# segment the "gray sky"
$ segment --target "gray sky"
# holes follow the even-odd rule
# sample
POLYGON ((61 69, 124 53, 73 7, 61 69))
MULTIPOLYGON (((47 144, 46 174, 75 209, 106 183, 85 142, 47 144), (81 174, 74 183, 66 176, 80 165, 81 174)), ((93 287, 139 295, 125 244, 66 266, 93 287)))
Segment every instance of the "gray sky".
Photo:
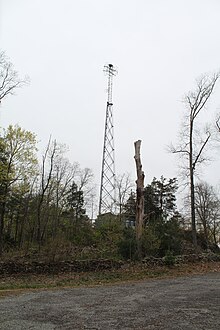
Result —
MULTIPOLYGON (((135 177, 134 149, 133 142, 138 139, 142 139, 142 161, 146 177, 146 184, 150 182, 154 176, 172 177, 177 175, 176 157, 166 152, 166 147, 171 141, 175 143, 184 107, 181 101, 184 94, 193 88, 195 79, 203 73, 217 71, 220 67, 220 0, 214 0, 18 0, 0 0, 0 48, 5 50, 21 76, 29 75, 31 80, 30 86, 17 91, 17 95, 6 99, 2 103, 0 111, 1 126, 6 127, 10 124, 17 124, 37 134, 41 149, 45 146, 51 133, 53 138, 68 145, 70 149, 67 157, 72 161, 78 161, 82 167, 89 167, 94 171, 99 184, 103 142, 107 80, 103 73, 103 66, 108 63, 113 63, 118 69, 118 76, 114 79, 113 92, 116 158, 116 168, 118 173, 129 172, 135 177)), ((215 154, 216 161, 204 170, 204 177, 214 185, 219 183, 219 158, 215 154)), ((205 118, 212 119, 220 104, 219 94, 220 85, 218 85, 212 102, 209 106, 205 118)))

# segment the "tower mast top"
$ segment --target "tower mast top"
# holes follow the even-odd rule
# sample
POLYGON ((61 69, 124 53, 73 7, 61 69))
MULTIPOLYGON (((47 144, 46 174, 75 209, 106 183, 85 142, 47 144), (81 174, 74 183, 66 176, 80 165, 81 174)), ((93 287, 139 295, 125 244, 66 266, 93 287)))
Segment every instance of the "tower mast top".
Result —
POLYGON ((112 90, 113 76, 116 76, 117 75, 117 71, 113 65, 114 64, 109 64, 104 66, 104 71, 103 69, 104 73, 108 76, 108 101, 106 101, 112 105, 112 90))

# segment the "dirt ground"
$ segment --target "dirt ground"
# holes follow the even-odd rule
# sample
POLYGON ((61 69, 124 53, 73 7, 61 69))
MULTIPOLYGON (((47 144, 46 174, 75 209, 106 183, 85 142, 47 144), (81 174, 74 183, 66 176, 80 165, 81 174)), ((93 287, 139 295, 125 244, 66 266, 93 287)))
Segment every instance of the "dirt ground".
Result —
POLYGON ((125 329, 166 329, 173 330, 220 329, 220 272, 199 275, 191 275, 173 279, 147 280, 141 282, 81 288, 29 292, 14 296, 10 296, 0 299, 0 329, 14 330, 25 329, 98 329, 102 330, 125 329))

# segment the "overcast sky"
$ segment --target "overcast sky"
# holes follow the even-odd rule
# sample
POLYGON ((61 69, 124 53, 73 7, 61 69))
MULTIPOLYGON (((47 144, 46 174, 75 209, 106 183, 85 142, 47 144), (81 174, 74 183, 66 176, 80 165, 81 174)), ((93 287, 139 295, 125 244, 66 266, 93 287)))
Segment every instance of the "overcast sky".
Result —
MULTIPOLYGON (((183 95, 193 88, 195 79, 203 73, 219 70, 220 66, 220 0, 214 0, 18 0, 0 0, 0 48, 5 51, 21 76, 28 75, 32 81, 29 86, 17 91, 17 95, 9 97, 2 102, 0 113, 0 125, 4 127, 17 123, 24 128, 36 132, 41 148, 45 147, 50 135, 59 142, 66 143, 69 147, 68 158, 72 161, 78 161, 82 167, 90 167, 94 172, 99 185, 103 143, 104 125, 107 95, 107 79, 103 72, 103 66, 108 63, 113 63, 118 69, 118 75, 114 79, 113 94, 115 133, 116 165, 117 173, 130 172, 135 178, 134 147, 134 140, 142 139, 142 162, 146 177, 146 185, 155 176, 173 177, 178 175, 175 157, 166 151, 166 146, 176 141, 184 108, 182 101, 183 95)), ((204 178, 214 185, 219 183, 219 158, 215 154, 216 161, 204 170, 204 178)), ((220 84, 215 91, 215 95, 207 110, 207 117, 210 121, 220 106, 220 84)))

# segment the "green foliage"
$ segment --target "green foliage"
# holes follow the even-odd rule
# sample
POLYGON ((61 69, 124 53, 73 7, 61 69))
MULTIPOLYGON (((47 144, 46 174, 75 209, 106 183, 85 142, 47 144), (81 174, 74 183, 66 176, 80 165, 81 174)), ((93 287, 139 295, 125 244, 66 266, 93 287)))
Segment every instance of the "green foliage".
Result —
POLYGON ((150 227, 145 228, 144 232, 143 232, 141 244, 143 256, 155 256, 157 255, 161 245, 161 240, 159 236, 155 232, 154 228, 150 227))
POLYGON ((23 130, 18 125, 14 126, 10 125, 7 130, 4 130, 4 134, 0 139, 0 163, 1 167, 0 174, 0 255, 2 251, 4 243, 4 237, 8 236, 8 239, 16 239, 18 226, 17 226, 19 217, 16 218, 15 234, 13 238, 10 231, 4 232, 4 228, 7 223, 11 223, 10 227, 12 228, 13 219, 9 217, 10 212, 14 215, 15 208, 18 215, 18 208, 11 203, 12 196, 19 193, 19 200, 28 191, 30 182, 30 177, 36 174, 36 170, 37 160, 35 152, 36 152, 36 138, 34 134, 28 131, 23 130), (10 207, 12 204, 13 212, 10 211, 10 207))
POLYGON ((110 256, 115 257, 119 256, 118 255, 118 245, 121 240, 122 240, 123 236, 123 231, 124 227, 122 223, 120 221, 118 217, 109 213, 110 214, 101 215, 97 220, 95 226, 96 244, 97 248, 98 248, 103 251, 103 256, 110 257, 110 256))
POLYGON ((110 246, 116 246, 122 237, 123 227, 123 226, 120 222, 117 217, 108 215, 105 219, 104 221, 102 216, 102 221, 96 228, 97 233, 99 237, 100 241, 110 246))
MULTIPOLYGON (((119 242, 118 247, 119 254, 125 259, 133 260, 137 260, 138 258, 136 237, 134 228, 128 227, 123 230, 123 237, 121 241, 119 242)), ((145 229, 142 236, 141 245, 142 253, 143 257, 145 256, 149 256, 156 255, 158 250, 160 246, 160 240, 154 233, 152 229, 153 228, 145 228, 145 229)))
POLYGON ((181 253, 181 248, 182 232, 180 228, 180 225, 177 219, 173 218, 166 222, 165 222, 161 219, 157 220, 157 222, 153 225, 151 225, 153 231, 156 235, 160 241, 160 245, 158 250, 157 253, 159 256, 164 256, 167 250, 168 251, 172 251, 175 255, 181 253))
POLYGON ((127 201, 124 205, 123 208, 123 213, 122 211, 124 222, 126 225, 127 226, 134 226, 135 224, 136 205, 136 198, 134 192, 131 192, 129 197, 127 201))
POLYGON ((133 228, 129 227, 130 228, 124 228, 123 233, 123 238, 119 241, 118 246, 118 251, 119 253, 124 259, 128 260, 135 260, 136 258, 137 248, 137 244, 135 235, 135 231, 133 228))
MULTIPOLYGON (((30 250, 35 247, 38 240, 38 231, 40 235, 40 244, 45 251, 51 252, 52 259, 58 256, 60 248, 71 247, 79 251, 77 255, 82 257, 121 258, 128 260, 137 260, 139 246, 136 239, 135 230, 136 196, 132 191, 127 202, 120 211, 119 216, 109 213, 99 215, 95 224, 91 223, 87 215, 84 200, 84 190, 83 182, 87 180, 77 180, 75 173, 79 170, 77 166, 71 166, 61 153, 60 149, 55 141, 52 150, 48 149, 41 170, 36 157, 36 138, 34 134, 24 130, 19 127, 10 125, 0 138, 0 244, 4 239, 4 246, 5 250, 25 248, 30 250), (44 194, 42 200, 42 187, 46 187, 44 194)), ((148 256, 157 256, 164 257, 168 266, 175 263, 175 255, 181 253, 182 243, 184 239, 183 232, 180 227, 180 215, 176 212, 175 195, 177 188, 177 178, 167 179, 162 176, 158 181, 155 177, 151 184, 147 185, 144 192, 145 204, 145 223, 140 245, 143 257, 148 256)), ((207 244, 200 233, 201 247, 207 248, 207 244)))
POLYGON ((86 246, 90 246, 96 243, 96 236, 91 224, 88 220, 83 220, 81 221, 75 222, 71 227, 68 234, 69 238, 69 241, 75 246, 81 246, 79 247, 86 246))
POLYGON ((178 187, 176 178, 167 179, 162 176, 158 181, 155 177, 151 184, 145 188, 145 203, 146 225, 146 229, 143 238, 146 234, 150 237, 146 237, 145 244, 150 244, 145 249, 142 243, 144 254, 148 253, 155 255, 164 256, 167 250, 172 250, 174 254, 180 253, 181 249, 181 234, 179 220, 179 215, 176 211, 176 207, 175 203, 176 199, 175 194, 178 187))
POLYGON ((166 265, 170 267, 175 265, 175 256, 174 256, 172 251, 168 250, 165 255, 164 258, 165 265, 166 265))
MULTIPOLYGON (((144 201, 145 225, 140 244, 143 256, 164 256, 167 250, 173 250, 174 254, 178 254, 181 250, 181 234, 179 222, 179 215, 176 209, 175 203, 176 199, 175 194, 178 187, 176 178, 167 179, 162 176, 158 181, 155 177, 152 182, 152 183, 146 186, 144 192, 144 201)), ((131 227, 135 222, 135 211, 136 206, 134 194, 131 194, 124 208, 125 224, 131 227)), ((120 246, 122 252, 119 253, 126 257, 129 255, 129 246, 132 246, 132 258, 134 258, 136 246, 131 241, 131 240, 124 237, 120 246)))
POLYGON ((37 147, 36 149, 36 136, 31 132, 23 129, 17 125, 15 126, 9 125, 8 129, 4 131, 4 135, 3 137, 5 145, 5 152, 7 156, 7 161, 8 165, 7 172, 8 180, 13 181, 28 179, 30 175, 34 175, 36 172, 37 159, 36 156, 37 147))
POLYGON ((83 191, 78 189, 77 184, 74 182, 73 182, 68 192, 67 191, 66 201, 67 199, 66 207, 67 211, 72 218, 75 219, 79 219, 84 217, 86 212, 85 208, 84 207, 84 202, 83 191))
POLYGON ((178 187, 176 178, 167 179, 161 176, 160 180, 154 179, 150 185, 146 186, 144 194, 145 200, 145 212, 148 222, 152 222, 159 218, 163 218, 164 220, 173 215, 176 209, 175 201, 176 201, 175 193, 176 193, 178 187))

